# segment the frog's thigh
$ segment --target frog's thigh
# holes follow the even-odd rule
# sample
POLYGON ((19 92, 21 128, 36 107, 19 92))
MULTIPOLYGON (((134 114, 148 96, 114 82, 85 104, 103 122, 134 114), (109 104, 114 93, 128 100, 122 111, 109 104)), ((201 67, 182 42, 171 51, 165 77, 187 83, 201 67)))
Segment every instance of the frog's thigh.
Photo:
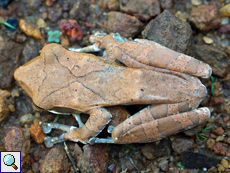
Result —
POLYGON ((104 128, 110 121, 112 116, 111 113, 104 108, 95 108, 87 112, 90 116, 85 125, 79 128, 75 128, 71 129, 69 133, 66 133, 64 137, 67 141, 68 138, 68 140, 85 142, 89 140, 89 138, 94 137, 96 137, 104 128))
POLYGON ((181 113, 166 117, 146 122, 145 122, 130 129, 128 124, 124 123, 122 123, 116 127, 114 129, 112 133, 112 137, 116 144, 117 143, 139 143, 150 142, 162 139, 169 135, 177 133, 186 129, 188 129, 200 124, 201 124, 210 117, 210 113, 209 109, 204 107, 205 108, 196 109, 192 111, 181 113), (128 131, 125 129, 129 128, 129 130, 128 131))

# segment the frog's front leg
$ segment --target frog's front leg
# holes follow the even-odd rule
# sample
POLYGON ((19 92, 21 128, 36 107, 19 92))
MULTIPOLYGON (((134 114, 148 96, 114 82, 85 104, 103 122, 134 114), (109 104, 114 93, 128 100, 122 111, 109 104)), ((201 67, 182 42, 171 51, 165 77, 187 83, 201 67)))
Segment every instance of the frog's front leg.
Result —
POLYGON ((87 142, 90 138, 95 137, 101 132, 110 121, 112 116, 111 113, 104 108, 95 108, 87 112, 90 116, 86 123, 79 128, 73 126, 69 126, 51 123, 44 123, 43 128, 43 130, 46 129, 47 124, 49 124, 49 127, 54 128, 60 129, 65 131, 68 132, 63 134, 59 137, 55 137, 51 138, 52 137, 46 137, 44 141, 47 147, 51 147, 56 143, 62 142, 66 140, 69 140, 77 142, 79 141, 83 143, 87 143, 87 142))

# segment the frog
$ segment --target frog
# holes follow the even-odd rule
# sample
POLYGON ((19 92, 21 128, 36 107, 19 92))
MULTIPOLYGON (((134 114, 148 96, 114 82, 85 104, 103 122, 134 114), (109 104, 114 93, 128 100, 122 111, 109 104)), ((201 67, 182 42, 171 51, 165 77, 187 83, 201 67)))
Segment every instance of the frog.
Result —
POLYGON ((53 129, 60 129, 64 131, 62 135, 55 137, 46 136, 44 142, 47 147, 52 147, 54 144, 68 140, 85 144, 106 143, 118 144, 137 143, 145 143, 157 141, 174 134, 194 127, 205 122, 210 116, 210 110, 206 107, 197 108, 207 94, 207 90, 198 77, 207 78, 211 76, 212 70, 209 65, 190 56, 175 51, 165 47, 153 41, 142 39, 129 40, 121 37, 118 33, 110 34, 95 34, 90 37, 92 45, 81 48, 71 48, 68 50, 56 43, 47 44, 41 51, 40 55, 17 69, 14 73, 14 77, 21 86, 33 101, 36 106, 44 110, 57 114, 67 115, 72 114, 76 120, 79 126, 72 126, 55 123, 49 123, 41 122, 44 133, 49 133, 53 129), (107 138, 99 138, 97 137, 110 121, 112 116, 107 108, 120 105, 149 105, 115 126, 109 126, 108 131, 112 135, 107 138), (88 114, 89 118, 84 124, 81 120, 80 113, 88 114), (92 52, 101 52, 101 55, 96 55, 92 52))

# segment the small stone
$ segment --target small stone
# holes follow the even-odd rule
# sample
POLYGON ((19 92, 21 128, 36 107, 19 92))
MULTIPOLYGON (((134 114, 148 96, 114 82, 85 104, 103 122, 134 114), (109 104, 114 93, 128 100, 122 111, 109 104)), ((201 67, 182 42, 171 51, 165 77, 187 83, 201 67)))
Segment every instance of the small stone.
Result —
POLYGON ((224 108, 226 112, 230 115, 230 103, 228 103, 224 105, 224 108))
POLYGON ((211 138, 209 138, 206 143, 208 148, 212 150, 214 146, 215 142, 215 140, 211 138))
POLYGON ((20 28, 26 35, 31 36, 37 39, 41 39, 42 38, 41 33, 38 27, 32 23, 25 21, 27 20, 21 19, 20 18, 19 25, 20 28))
POLYGON ((108 7, 110 11, 117 11, 119 8, 119 1, 117 0, 108 0, 108 7))
POLYGON ((225 18, 221 18, 221 25, 224 25, 229 24, 229 18, 227 17, 223 17, 225 18))
POLYGON ((49 7, 53 6, 56 0, 46 0, 46 5, 49 7))
POLYGON ((213 39, 210 38, 206 36, 204 36, 203 39, 206 44, 212 44, 213 43, 213 39))
POLYGON ((6 151, 21 151, 21 157, 22 165, 27 161, 26 159, 29 153, 30 149, 30 133, 29 129, 19 128, 13 128, 13 129, 6 133, 5 142, 5 147, 6 151))
POLYGON ((68 20, 63 22, 62 21, 59 25, 60 30, 61 29, 62 34, 67 35, 68 35, 69 38, 71 42, 73 42, 80 41, 83 37, 83 32, 78 23, 76 20, 68 20))
POLYGON ((127 13, 136 17, 140 20, 143 21, 147 21, 157 15, 160 14, 160 4, 158 0, 120 0, 120 10, 123 12, 127 13))
POLYGON ((222 141, 224 141, 225 137, 223 136, 218 136, 216 139, 217 142, 222 141))
POLYGON ((69 172, 69 168, 68 159, 66 154, 62 149, 58 148, 52 148, 48 153, 45 158, 41 163, 39 168, 41 173, 53 172, 69 172))
POLYGON ((47 26, 46 22, 43 20, 45 19, 39 18, 36 23, 39 27, 44 28, 47 26))
POLYGON ((220 8, 219 12, 221 17, 230 17, 230 3, 220 8))
POLYGON ((2 122, 9 114, 9 110, 4 98, 1 96, 0 97, 0 122, 2 122))
POLYGON ((11 95, 11 93, 9 91, 0 89, 0 96, 4 98, 5 99, 9 98, 11 95))
POLYGON ((160 4, 163 10, 164 9, 171 9, 173 5, 173 1, 171 0, 160 0, 160 4))
POLYGON ((34 117, 35 118, 32 114, 29 113, 24 115, 20 118, 20 122, 24 124, 25 123, 27 123, 33 121, 34 117))
POLYGON ((30 0, 28 1, 30 8, 34 9, 38 9, 41 4, 41 0, 30 0))
POLYGON ((214 130, 213 131, 214 133, 220 136, 223 135, 224 131, 222 127, 219 127, 214 130))
POLYGON ((49 17, 50 21, 54 22, 58 22, 57 21, 62 15, 62 8, 60 7, 56 7, 54 6, 48 9, 48 19, 49 17))
POLYGON ((45 136, 45 134, 43 132, 43 127, 41 125, 37 124, 33 125, 35 124, 31 125, 31 128, 29 128, 31 133, 31 137, 33 138, 35 142, 39 144, 42 143, 43 143, 45 136))
POLYGON ((12 14, 14 14, 18 7, 18 5, 14 2, 10 3, 7 7, 8 8, 0 8, 0 15, 3 16, 12 16, 12 14))
POLYGON ((168 157, 164 157, 160 159, 158 166, 162 171, 167 172, 169 171, 169 164, 168 157))
POLYGON ((221 22, 221 21, 218 14, 218 9, 216 5, 201 5, 197 7, 193 7, 190 16, 190 21, 195 24, 197 28, 203 31, 207 31, 211 29, 214 30, 212 29, 218 28, 221 22))
POLYGON ((197 6, 198 6, 202 4, 202 1, 200 0, 191 0, 192 5, 197 6))
POLYGON ((15 37, 15 41, 19 43, 23 43, 26 39, 27 38, 25 34, 17 34, 15 37))
POLYGON ((12 86, 12 82, 14 81, 13 74, 16 69, 19 65, 19 61, 22 50, 23 50, 23 46, 19 44, 12 41, 8 41, 3 44, 0 45, 0 80, 1 78, 0 87, 1 89, 8 88, 12 86))
POLYGON ((223 165, 219 164, 218 169, 219 172, 221 172, 225 171, 225 167, 224 169, 223 165))
POLYGON ((178 138, 174 140, 173 139, 172 145, 172 149, 179 154, 180 154, 187 151, 193 147, 194 143, 195 142, 191 139, 183 138, 178 138))
POLYGON ((222 166, 225 168, 229 168, 229 163, 226 159, 222 159, 221 162, 222 166))
POLYGON ((154 41, 168 48, 182 53, 186 53, 191 46, 192 32, 191 26, 186 22, 183 21, 176 17, 171 13, 167 10, 164 11, 164 12, 159 15, 154 19, 150 21, 142 33, 143 36, 149 40, 150 40, 154 41))
POLYGON ((216 154, 225 155, 226 151, 226 147, 224 143, 222 142, 216 142, 213 148, 213 149, 216 154))
POLYGON ((116 32, 120 33, 121 36, 126 38, 131 37, 133 37, 137 35, 141 30, 143 26, 143 23, 139 21, 136 17, 125 14, 126 13, 116 12, 113 11, 108 13, 108 17, 107 32, 110 33, 116 33, 116 32))

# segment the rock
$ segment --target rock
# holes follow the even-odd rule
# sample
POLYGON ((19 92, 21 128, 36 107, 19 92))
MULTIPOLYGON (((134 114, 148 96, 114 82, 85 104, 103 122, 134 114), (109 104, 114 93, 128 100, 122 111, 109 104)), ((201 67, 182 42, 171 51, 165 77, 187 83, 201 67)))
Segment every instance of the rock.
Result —
POLYGON ((68 35, 69 38, 71 42, 73 42, 80 41, 83 37, 83 32, 76 20, 69 20, 65 21, 59 24, 59 28, 61 29, 62 33, 68 35))
POLYGON ((16 9, 17 11, 18 5, 15 3, 14 2, 10 3, 7 7, 8 8, 4 8, 0 7, 0 15, 3 16, 11 16, 14 12, 15 14, 16 9))
POLYGON ((33 121, 34 117, 35 118, 32 114, 28 113, 26 114, 22 116, 21 115, 20 122, 24 124, 25 123, 27 123, 33 121))
POLYGON ((25 41, 26 39, 27 38, 25 34, 17 34, 14 39, 16 42, 21 43, 25 41))
POLYGON ((47 25, 44 19, 43 18, 39 18, 36 23, 39 27, 44 28, 47 26, 47 25))
MULTIPOLYGON (((106 172, 108 167, 108 154, 107 149, 105 144, 95 144, 93 145, 85 145, 83 148, 84 151, 83 154, 79 154, 82 152, 75 153, 77 157, 75 157, 78 162, 77 164, 81 171, 81 172, 88 173, 94 172, 97 173, 102 172, 106 172)), ((76 149, 76 146, 75 147, 76 149)))
POLYGON ((11 93, 10 92, 6 90, 1 90, 0 88, 0 96, 4 98, 5 99, 9 98, 11 95, 11 93))
POLYGON ((76 2, 75 4, 73 4, 71 9, 69 13, 71 19, 75 19, 76 21, 83 20, 81 21, 86 21, 87 18, 90 14, 90 7, 89 9, 90 5, 91 5, 89 1, 80 1, 76 2))
POLYGON ((20 29, 26 34, 26 35, 31 36, 37 39, 41 39, 42 38, 41 33, 38 27, 34 24, 23 19, 20 19, 19 24, 20 29))
POLYGON ((202 4, 202 1, 200 0, 191 0, 192 5, 197 6, 198 6, 202 4))
POLYGON ((224 131, 225 130, 221 127, 219 127, 217 128, 212 130, 214 133, 220 136, 223 135, 224 131))
POLYGON ((169 157, 165 157, 161 158, 158 164, 158 166, 162 171, 167 172, 169 171, 169 157))
POLYGON ((0 97, 0 122, 2 122, 9 114, 9 110, 4 98, 1 96, 0 97))
POLYGON ((190 169, 198 169, 209 168, 213 166, 216 166, 220 161, 220 160, 215 158, 209 157, 206 155, 198 153, 188 152, 184 152, 181 156, 181 162, 184 167, 185 165, 185 168, 190 169))
POLYGON ((225 155, 226 151, 226 145, 224 143, 220 142, 216 142, 213 148, 214 152, 217 154, 221 155, 225 155))
POLYGON ((222 97, 210 97, 209 104, 209 106, 219 105, 223 103, 224 103, 224 98, 222 97))
POLYGON ((4 89, 7 88, 11 87, 11 85, 13 81, 13 74, 16 69, 19 65, 19 58, 23 48, 23 46, 12 41, 7 41, 9 42, 5 42, 2 46, 2 44, 0 44, 0 77, 1 81, 0 84, 0 88, 4 89))
POLYGON ((222 158, 221 163, 224 168, 229 168, 229 164, 228 160, 224 159, 223 160, 222 158))
POLYGON ((193 7, 191 12, 189 20, 193 23, 194 23, 197 28, 203 31, 207 31, 213 29, 211 30, 218 28, 220 25, 221 21, 218 13, 218 9, 216 5, 201 5, 197 7, 193 7))
POLYGON ((117 0, 108 0, 108 7, 110 11, 118 11, 119 7, 119 1, 117 0))
POLYGON ((203 39, 203 41, 207 44, 212 44, 214 42, 213 39, 209 38, 211 37, 204 36, 203 39))
POLYGON ((187 151, 193 147, 194 143, 195 142, 191 139, 183 138, 175 138, 177 139, 173 140, 172 145, 172 149, 179 154, 183 153, 187 151))
POLYGON ((225 171, 225 167, 224 169, 223 165, 218 165, 218 171, 221 172, 225 171))
POLYGON ((42 3, 41 0, 30 0, 28 1, 30 8, 31 8, 35 10, 37 10, 41 4, 42 3))
POLYGON ((32 123, 31 128, 29 128, 31 135, 31 136, 35 142, 39 144, 42 143, 43 143, 45 136, 44 132, 43 134, 43 129, 41 125, 37 124, 33 124, 32 123))
POLYGON ((230 3, 220 8, 219 12, 221 17, 230 17, 230 3))
POLYGON ((124 13, 116 12, 109 12, 108 15, 108 19, 107 32, 110 33, 116 33, 116 32, 120 33, 121 36, 126 38, 129 37, 133 37, 137 35, 141 30, 143 26, 143 23, 139 21, 136 17, 131 16, 124 13))
POLYGON ((194 45, 195 47, 195 58, 196 58, 204 62, 209 64, 212 68, 212 70, 213 74, 220 77, 224 77, 230 70, 230 60, 226 54, 218 49, 208 45, 203 44, 205 45, 194 45))
POLYGON ((222 141, 224 141, 225 137, 223 136, 218 136, 216 139, 217 142, 222 141))
POLYGON ((62 16, 62 8, 57 6, 55 7, 56 6, 49 8, 48 9, 48 19, 49 17, 50 21, 55 22, 57 22, 60 17, 62 16))
POLYGON ((214 146, 215 142, 215 140, 211 138, 209 138, 206 143, 208 148, 212 150, 214 146))
POLYGON ((146 21, 150 19, 159 14, 160 14, 160 4, 158 0, 120 0, 120 10, 125 13, 132 15, 133 15, 138 18, 138 19, 142 21, 146 21))
POLYGON ((60 42, 63 47, 67 49, 70 47, 70 42, 68 36, 63 35, 60 35, 59 39, 60 37, 60 42))
POLYGON ((154 19, 150 21, 142 33, 143 36, 149 40, 155 41, 156 42, 162 45, 178 52, 185 53, 187 52, 191 44, 192 32, 190 25, 186 22, 183 21, 176 17, 168 11, 166 9, 164 12, 159 15, 154 19))
POLYGON ((219 29, 218 31, 222 33, 226 33, 230 31, 230 24, 225 24, 227 25, 222 25, 219 29))
POLYGON ((160 0, 160 4, 162 9, 168 9, 172 8, 173 4, 173 0, 160 0))
POLYGON ((158 157, 166 156, 170 155, 171 151, 170 141, 167 139, 166 139, 159 141, 159 143, 158 144, 154 143, 145 144, 141 149, 142 154, 147 158, 147 159, 152 160, 158 157))
POLYGON ((56 148, 52 148, 48 153, 45 158, 42 162, 40 166, 40 169, 41 173, 52 173, 54 172, 59 173, 67 173, 69 172, 69 168, 68 159, 66 154, 62 149, 56 148))
POLYGON ((33 58, 38 56, 39 54, 39 52, 42 48, 42 46, 40 42, 35 42, 34 44, 28 43, 25 44, 22 54, 23 55, 22 64, 24 64, 29 61, 33 59, 33 58))
POLYGON ((19 128, 15 128, 17 127, 13 128, 13 129, 6 133, 5 142, 5 147, 6 151, 21 151, 21 157, 22 165, 29 160, 24 159, 27 157, 30 150, 30 133, 29 129, 19 128))

